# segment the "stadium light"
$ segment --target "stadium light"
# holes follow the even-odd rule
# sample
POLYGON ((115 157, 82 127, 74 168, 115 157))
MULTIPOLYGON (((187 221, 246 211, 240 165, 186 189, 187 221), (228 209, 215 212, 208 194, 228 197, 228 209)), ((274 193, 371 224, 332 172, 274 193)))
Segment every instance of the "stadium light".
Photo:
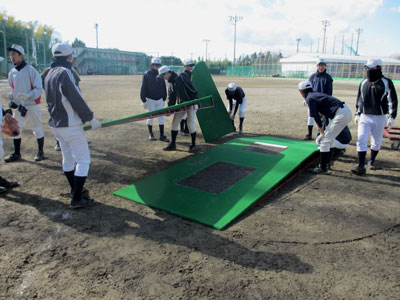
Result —
POLYGON ((301 38, 297 38, 296 40, 297 44, 297 49, 296 53, 298 54, 299 50, 299 44, 301 40, 301 38))
POLYGON ((322 20, 321 22, 323 26, 324 35, 323 40, 323 48, 322 52, 323 54, 326 53, 326 29, 329 25, 330 27, 330 21, 325 19, 326 20, 322 20))
POLYGON ((95 23, 94 27, 96 31, 96 48, 98 51, 98 23, 95 23))
POLYGON ((358 54, 359 38, 362 31, 362 28, 357 28, 356 30, 357 34, 357 38, 356 49, 356 54, 357 56, 360 54, 358 54))
POLYGON ((7 55, 6 38, 5 23, 6 21, 4 16, 2 20, 3 30, 2 29, 3 37, 4 55, 4 63, 3 67, 4 71, 4 73, 6 76, 8 72, 7 67, 8 62, 7 59, 7 55))
POLYGON ((237 22, 241 21, 243 20, 243 16, 238 16, 234 15, 236 16, 229 16, 231 22, 233 22, 234 28, 234 55, 232 63, 232 67, 235 63, 236 57, 236 28, 237 22))

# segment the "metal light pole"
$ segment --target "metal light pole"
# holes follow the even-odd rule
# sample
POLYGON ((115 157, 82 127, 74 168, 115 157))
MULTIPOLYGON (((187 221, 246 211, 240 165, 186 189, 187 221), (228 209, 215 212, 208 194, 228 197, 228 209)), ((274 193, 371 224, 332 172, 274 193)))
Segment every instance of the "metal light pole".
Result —
POLYGON ((299 50, 299 44, 301 40, 301 38, 297 38, 296 40, 297 44, 297 49, 296 53, 298 54, 299 50))
POLYGON ((237 22, 238 22, 243 20, 243 16, 238 16, 234 15, 236 16, 229 16, 231 22, 233 22, 234 28, 234 55, 233 59, 232 66, 235 64, 236 56, 236 28, 237 22))
POLYGON ((323 26, 324 35, 323 40, 323 48, 322 52, 323 54, 326 53, 326 29, 329 25, 330 27, 330 21, 329 21, 325 19, 326 20, 322 20, 321 22, 323 26))
POLYGON ((356 30, 357 34, 357 39, 356 50, 356 54, 357 56, 360 54, 358 54, 359 38, 362 31, 362 30, 361 28, 357 28, 356 30))
POLYGON ((46 42, 45 38, 47 33, 45 32, 43 32, 43 53, 44 61, 44 65, 43 69, 45 69, 47 64, 46 61, 46 42))
POLYGON ((204 39, 203 38, 203 42, 205 42, 206 46, 205 58, 205 62, 207 62, 207 59, 208 55, 207 57, 208 47, 208 42, 210 42, 210 40, 204 39))
POLYGON ((350 57, 352 55, 353 49, 353 32, 352 35, 351 42, 350 53, 350 57))
POLYGON ((28 28, 27 26, 25 29, 26 45, 27 52, 26 53, 26 59, 28 62, 29 54, 29 49, 28 36, 27 34, 28 28))

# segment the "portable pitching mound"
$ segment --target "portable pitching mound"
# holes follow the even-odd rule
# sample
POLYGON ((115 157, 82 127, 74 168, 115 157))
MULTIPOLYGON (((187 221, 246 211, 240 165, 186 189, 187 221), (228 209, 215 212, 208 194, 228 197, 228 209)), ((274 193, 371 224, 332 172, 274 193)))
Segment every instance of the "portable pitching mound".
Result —
POLYGON ((315 160, 318 150, 315 144, 306 142, 265 136, 266 137, 237 138, 199 155, 194 156, 181 163, 113 193, 115 195, 195 221, 221 230, 250 207, 270 194, 312 161, 315 160))

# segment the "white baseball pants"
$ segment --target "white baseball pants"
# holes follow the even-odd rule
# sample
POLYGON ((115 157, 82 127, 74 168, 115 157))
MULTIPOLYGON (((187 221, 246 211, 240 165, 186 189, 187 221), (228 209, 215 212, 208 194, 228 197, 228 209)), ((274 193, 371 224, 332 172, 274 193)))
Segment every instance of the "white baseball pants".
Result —
MULTIPOLYGON (((238 114, 239 118, 244 118, 245 116, 245 110, 246 104, 247 102, 246 97, 244 97, 241 104, 239 104, 238 110, 238 114)), ((232 115, 235 110, 237 103, 237 102, 234 98, 232 101, 232 115)))
POLYGON ((189 107, 189 111, 186 112, 176 113, 173 118, 172 125, 172 130, 177 131, 179 130, 180 126, 180 122, 184 117, 187 112, 187 124, 190 133, 192 133, 196 132, 195 124, 196 114, 198 107, 197 105, 193 105, 189 107))
POLYGON ((368 147, 368 141, 370 133, 371 135, 371 144, 370 148, 375 151, 379 151, 383 141, 384 128, 386 124, 387 120, 386 115, 379 115, 361 114, 358 124, 358 133, 357 152, 366 152, 368 147))
POLYGON ((330 148, 334 148, 334 140, 351 120, 352 118, 352 112, 345 103, 343 108, 338 108, 333 119, 329 123, 328 127, 325 129, 324 134, 320 142, 320 152, 329 152, 330 148))
MULTIPOLYGON (((156 110, 162 109, 164 106, 164 102, 162 98, 157 100, 146 98, 147 104, 147 111, 150 112, 156 110)), ((159 125, 164 125, 165 120, 165 116, 161 116, 157 118, 158 120, 159 125)), ((147 119, 147 125, 153 125, 153 118, 149 118, 151 119, 147 119)))
POLYGON ((25 122, 26 122, 31 126, 33 133, 36 137, 38 139, 44 137, 44 133, 43 131, 41 122, 42 112, 40 104, 35 104, 37 105, 28 106, 26 107, 27 111, 25 117, 22 117, 20 112, 16 108, 13 113, 13 117, 18 121, 18 123, 20 130, 20 134, 17 136, 13 137, 13 139, 20 139, 21 137, 22 130, 24 126, 25 122))
POLYGON ((63 158, 62 162, 63 172, 69 172, 75 170, 75 176, 86 177, 88 174, 90 162, 90 153, 87 140, 82 126, 74 126, 70 127, 56 128, 52 127, 53 133, 55 137, 59 142, 62 153, 63 158))
POLYGON ((314 126, 314 120, 315 122, 314 118, 310 116, 310 110, 308 107, 308 120, 307 125, 310 126, 314 126))

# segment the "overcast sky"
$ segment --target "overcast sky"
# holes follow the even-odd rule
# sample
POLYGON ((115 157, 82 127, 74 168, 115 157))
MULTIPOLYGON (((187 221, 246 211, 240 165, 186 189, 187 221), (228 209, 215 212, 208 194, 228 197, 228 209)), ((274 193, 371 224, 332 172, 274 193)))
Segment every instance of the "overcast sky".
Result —
POLYGON ((261 51, 281 51, 285 57, 296 53, 296 39, 301 38, 299 50, 303 52, 310 52, 312 40, 312 49, 315 53, 320 38, 320 53, 322 49, 323 28, 321 21, 325 19, 330 21, 330 25, 327 29, 327 53, 333 53, 334 37, 336 37, 335 52, 341 54, 343 34, 347 44, 351 45, 351 37, 353 32, 353 44, 356 48, 356 28, 362 28, 359 44, 360 55, 382 57, 400 54, 400 0, 242 0, 147 0, 143 1, 131 0, 73 0, 62 2, 46 0, 37 1, 27 0, 12 1, 0 0, 0 10, 23 21, 35 21, 52 26, 61 36, 62 40, 71 42, 77 37, 91 47, 96 47, 95 22, 99 25, 99 47, 144 52, 155 55, 173 55, 183 58, 205 56, 206 44, 203 40, 211 40, 208 44, 208 55, 212 58, 233 58, 233 44, 234 28, 228 16, 242 16, 243 20, 237 24, 237 44, 236 57, 243 53, 249 54, 261 51))

